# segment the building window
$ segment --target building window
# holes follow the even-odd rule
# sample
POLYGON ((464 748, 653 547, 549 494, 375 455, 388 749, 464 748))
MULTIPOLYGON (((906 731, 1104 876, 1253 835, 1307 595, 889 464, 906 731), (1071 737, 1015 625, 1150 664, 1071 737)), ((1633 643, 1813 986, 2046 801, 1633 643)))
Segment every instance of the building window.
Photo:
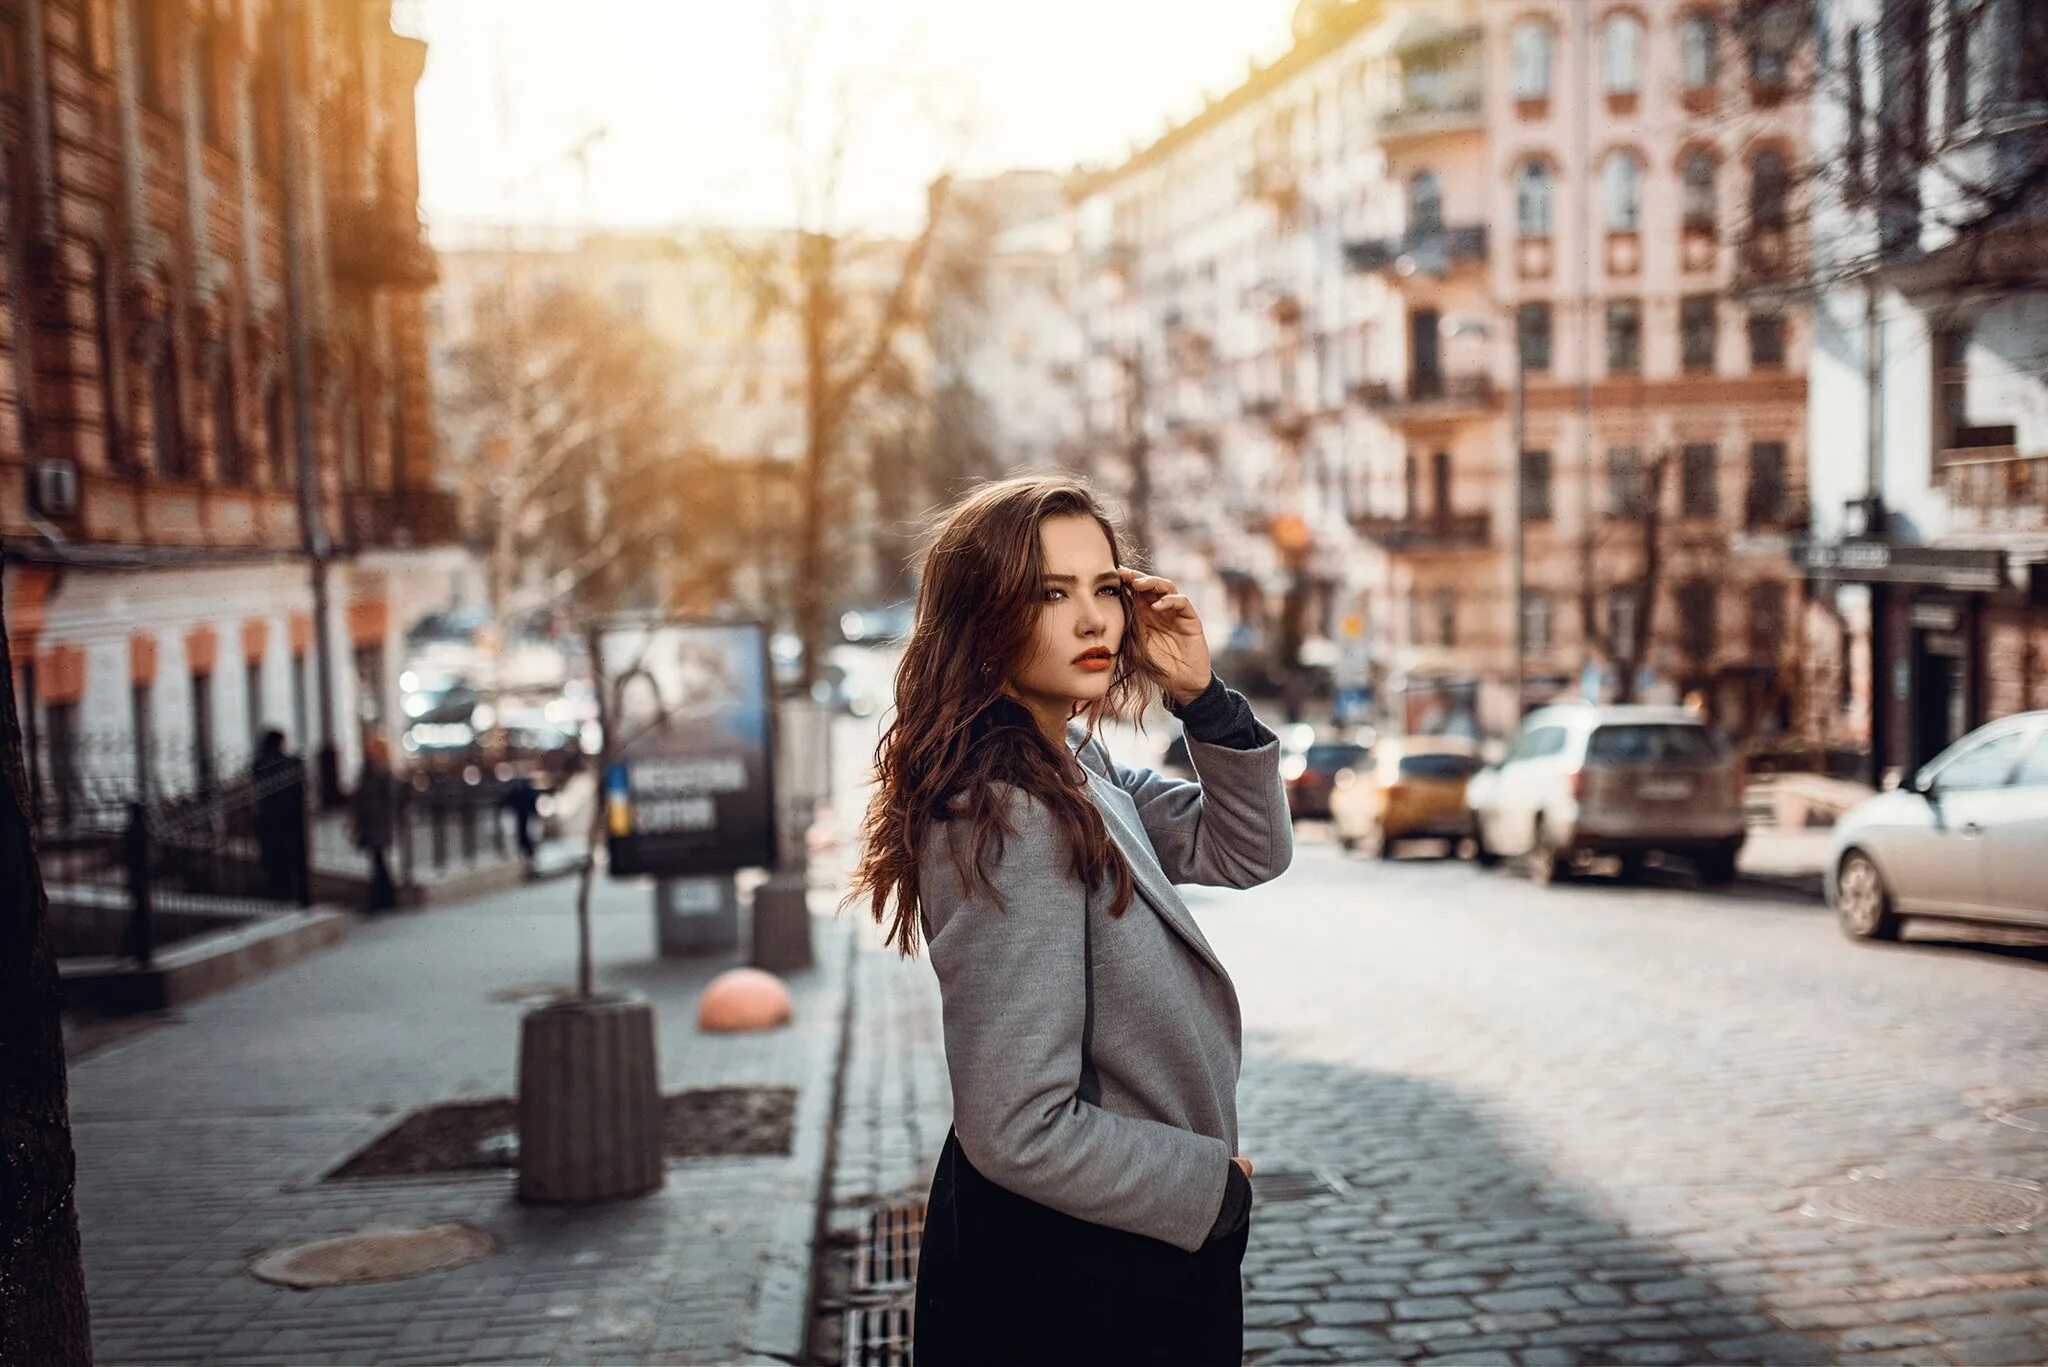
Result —
POLYGON ((1523 517, 1525 521, 1548 521, 1553 515, 1552 457, 1549 450, 1526 450, 1521 453, 1521 492, 1523 517))
POLYGON ((1685 444, 1681 452, 1681 516, 1688 518, 1713 518, 1718 509, 1717 468, 1717 452, 1714 445, 1706 443, 1685 444))
POLYGON ((1456 609, 1457 595, 1455 589, 1443 588, 1436 591, 1435 604, 1439 644, 1447 647, 1456 644, 1456 609))
POLYGON ((95 313, 94 347, 99 376, 102 430, 106 461, 110 469, 126 471, 132 468, 133 453, 125 439, 124 424, 125 408, 121 399, 122 373, 119 360, 120 350, 115 341, 116 319, 116 300, 115 287, 103 252, 95 247, 92 252, 92 274, 96 306, 95 313))
POLYGON ((1640 305, 1638 300, 1609 300, 1606 309, 1606 335, 1607 369, 1610 374, 1635 373, 1640 367, 1640 305))
POLYGON ((1633 447, 1612 447, 1607 452, 1608 513, 1616 517, 1640 517, 1647 511, 1647 490, 1644 467, 1639 448, 1633 447))
POLYGON ((1979 0, 1947 0, 1947 18, 1944 48, 1945 119, 1951 136, 1964 132, 1976 105, 1976 93, 1972 87, 1970 46, 1979 0))
POLYGON ((157 471, 166 480, 185 480, 191 477, 178 399, 176 352, 167 337, 157 351, 151 374, 151 412, 157 471))
POLYGON ((1537 20, 1526 20, 1514 29, 1512 37, 1513 96, 1518 100, 1547 100, 1551 92, 1553 34, 1549 25, 1537 20))
POLYGON ((1603 195, 1606 225, 1610 232, 1636 232, 1640 229, 1643 168, 1641 155, 1629 150, 1619 150, 1609 154, 1603 168, 1603 195))
POLYGON ((1753 663, 1768 664, 1779 658, 1785 639, 1785 586, 1777 582, 1760 582, 1751 585, 1748 591, 1748 650, 1753 663))
POLYGON ((1959 435, 1969 425, 1967 398, 1967 364, 1971 333, 1970 327, 1952 325, 1937 329, 1933 337, 1935 418, 1935 449, 1943 451, 1952 450, 1960 446, 1959 435))
POLYGON ((270 487, 275 490, 289 490, 295 484, 291 442, 286 414, 284 387, 282 380, 273 380, 265 392, 263 417, 268 460, 270 487))
POLYGON ((1610 589, 1608 597, 1608 646, 1610 656, 1618 661, 1632 661, 1636 643, 1637 621, 1637 592, 1635 586, 1618 586, 1610 589))
POLYGON ((1409 454, 1404 457, 1403 470, 1403 514, 1405 518, 1412 520, 1418 517, 1420 500, 1419 465, 1416 455, 1409 454))
POLYGON ((1755 369, 1777 368, 1785 365, 1785 320, 1782 312, 1769 308, 1753 308, 1749 314, 1747 324, 1751 366, 1755 369))
POLYGON ((1409 187, 1409 235, 1418 238, 1440 234, 1443 228, 1442 199, 1440 182, 1434 171, 1422 170, 1412 176, 1409 187))
POLYGON ((247 484, 249 475, 237 417, 234 371, 230 360, 224 355, 215 369, 213 380, 213 418, 216 480, 220 483, 232 486, 247 484))
POLYGON ((135 63, 139 80, 139 93, 142 101, 152 109, 168 116, 175 116, 174 90, 177 86, 170 69, 170 55, 162 26, 165 20, 176 25, 182 8, 149 2, 130 4, 135 63))
POLYGON ((1539 655, 1547 653, 1551 647, 1551 603, 1548 596, 1540 591, 1528 590, 1522 596, 1523 655, 1539 655))
POLYGON ((222 80, 224 60, 232 61, 232 52, 226 46, 225 31, 208 24, 195 34, 193 43, 199 98, 196 112, 203 140, 218 146, 224 146, 229 142, 232 129, 226 90, 222 80))
POLYGON ((1602 43, 1604 88, 1609 95, 1630 95, 1638 93, 1640 88, 1643 24, 1639 18, 1627 12, 1619 12, 1610 16, 1604 25, 1602 43))
POLYGON ((1676 593, 1679 622, 1679 645, 1684 655, 1694 662, 1703 663, 1711 659, 1716 646, 1716 596, 1713 581, 1701 579, 1691 579, 1679 584, 1676 593))
POLYGON ((1749 463, 1749 485, 1746 503, 1746 522, 1752 528, 1776 526, 1784 521, 1786 494, 1786 444, 1781 441, 1752 442, 1749 463))
POLYGON ((1790 8, 1768 1, 1756 6, 1746 21, 1750 30, 1748 37, 1749 70, 1752 81, 1762 86, 1779 86, 1785 83, 1789 74, 1790 32, 1797 22, 1790 8))
POLYGON ((190 675, 192 768, 196 792, 210 791, 214 783, 215 765, 212 683, 211 673, 200 672, 190 675))
POLYGON ((1548 238, 1551 229, 1552 176, 1548 164, 1536 159, 1522 162, 1516 174, 1517 218, 1518 231, 1521 236, 1532 238, 1548 238))
POLYGON ((1750 207, 1752 221, 1759 225, 1781 226, 1785 223, 1788 184, 1786 165, 1782 154, 1774 149, 1766 148, 1757 153, 1751 163, 1751 186, 1750 207))
POLYGON ((1522 303, 1517 310, 1517 330, 1521 364, 1525 370, 1546 372, 1550 369, 1553 330, 1551 305, 1547 302, 1522 303))
MULTIPOLYGON (((1852 196, 1864 192, 1868 184, 1866 129, 1868 113, 1866 106, 1863 64, 1864 60, 1864 31, 1860 26, 1849 29, 1845 42, 1845 116, 1844 151, 1846 189, 1852 196)), ((1907 57, 1908 62, 1916 61, 1917 57, 1907 57)))
POLYGON ((1717 76, 1717 58, 1715 26, 1711 15, 1697 12, 1684 17, 1679 28, 1681 82, 1686 90, 1698 90, 1713 85, 1717 76))
POLYGON ((1704 151, 1695 150, 1686 157, 1681 169, 1682 215, 1684 227, 1709 230, 1715 227, 1717 218, 1716 167, 1712 156, 1704 151))
POLYGON ((1716 342, 1716 299, 1709 294, 1683 297, 1680 307, 1681 341, 1681 362, 1684 370, 1696 372, 1712 370, 1714 366, 1716 342))

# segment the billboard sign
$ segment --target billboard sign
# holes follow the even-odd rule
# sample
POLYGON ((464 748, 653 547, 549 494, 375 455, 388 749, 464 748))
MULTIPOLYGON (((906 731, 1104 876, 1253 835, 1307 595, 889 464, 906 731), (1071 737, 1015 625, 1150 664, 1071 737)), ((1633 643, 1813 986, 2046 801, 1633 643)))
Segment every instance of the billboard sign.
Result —
POLYGON ((777 849, 773 783, 774 733, 766 627, 760 622, 668 623, 615 627, 602 640, 610 755, 602 783, 611 876, 694 877, 776 865, 777 849))

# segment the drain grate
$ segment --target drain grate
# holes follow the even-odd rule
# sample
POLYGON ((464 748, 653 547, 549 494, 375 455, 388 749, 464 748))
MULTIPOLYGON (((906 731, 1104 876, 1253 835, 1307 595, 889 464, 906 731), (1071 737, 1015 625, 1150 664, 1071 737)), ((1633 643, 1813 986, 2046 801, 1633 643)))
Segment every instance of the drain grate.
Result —
POLYGON ((846 1313, 843 1362, 849 1367, 910 1367, 913 1362, 913 1308, 909 1297, 882 1305, 850 1308, 846 1313))
POLYGON ((1805 1212, 1873 1226, 1957 1231, 1985 1229, 2003 1232, 2023 1232, 2048 1208, 2048 1198, 2038 1186, 2025 1182, 1976 1178, 1888 1178, 1874 1174, 1855 1174, 1846 1182, 1814 1191, 1805 1212))
POLYGON ((1256 1203, 1265 1204, 1307 1200, 1318 1196, 1342 1194, 1339 1186, 1328 1176, 1309 1169, 1256 1170, 1251 1180, 1256 1203))
POLYGON ((870 1211, 865 1238, 856 1251, 853 1284, 854 1293, 890 1292, 914 1288, 926 1211, 924 1200, 885 1204, 870 1211))
POLYGON ((250 1274, 261 1280, 298 1289, 353 1285, 399 1280, 429 1274, 483 1259, 496 1252, 496 1242, 489 1234, 462 1224, 448 1223, 416 1228, 373 1229, 282 1248, 262 1257, 250 1267, 250 1274))
POLYGON ((2013 1127, 2039 1132, 2048 1132, 2048 1101, 2036 1101, 1994 1111, 1995 1117, 2002 1122, 2013 1127))

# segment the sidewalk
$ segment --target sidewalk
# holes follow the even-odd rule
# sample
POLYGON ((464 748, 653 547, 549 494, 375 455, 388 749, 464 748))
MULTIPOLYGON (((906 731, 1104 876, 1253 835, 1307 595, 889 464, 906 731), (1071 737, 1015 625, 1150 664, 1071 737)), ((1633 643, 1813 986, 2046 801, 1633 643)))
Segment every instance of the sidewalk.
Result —
MULTIPOLYGON (((322 1176, 412 1110, 432 1102, 512 1094, 522 1002, 573 978, 573 886, 560 881, 359 925, 344 946, 202 1003, 79 1060, 70 1076, 80 1207, 97 1358, 104 1362, 724 1362, 793 1360, 802 1350, 814 1232, 844 1030, 854 925, 820 913, 813 921, 818 967, 790 979, 796 1022, 787 1029, 737 1037, 703 1036, 694 1028, 695 995, 733 956, 689 963, 658 960, 646 888, 598 883, 593 933, 601 984, 640 991, 658 1007, 663 1091, 722 1085, 795 1087, 794 1138, 787 1155, 672 1160, 665 1190, 644 1199, 591 1208, 527 1208, 515 1202, 510 1170, 323 1183, 322 1176), (296 1292, 252 1279, 248 1265, 270 1249, 383 1224, 422 1225, 460 1220, 494 1236, 497 1253, 473 1264, 406 1280, 296 1292)), ((830 896, 818 890, 813 907, 829 914, 830 896)))

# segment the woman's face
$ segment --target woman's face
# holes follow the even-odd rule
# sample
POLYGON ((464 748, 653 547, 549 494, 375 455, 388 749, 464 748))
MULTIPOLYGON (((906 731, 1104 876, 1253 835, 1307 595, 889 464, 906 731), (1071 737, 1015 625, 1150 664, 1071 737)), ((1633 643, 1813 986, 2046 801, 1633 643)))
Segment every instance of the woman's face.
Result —
POLYGON ((1124 589, 1109 540, 1092 516, 1073 514, 1048 519, 1039 525, 1044 572, 1031 654, 1011 680, 1011 687, 1026 704, 1047 712, 1102 699, 1115 675, 1115 660, 1121 649, 1125 622, 1124 589))

